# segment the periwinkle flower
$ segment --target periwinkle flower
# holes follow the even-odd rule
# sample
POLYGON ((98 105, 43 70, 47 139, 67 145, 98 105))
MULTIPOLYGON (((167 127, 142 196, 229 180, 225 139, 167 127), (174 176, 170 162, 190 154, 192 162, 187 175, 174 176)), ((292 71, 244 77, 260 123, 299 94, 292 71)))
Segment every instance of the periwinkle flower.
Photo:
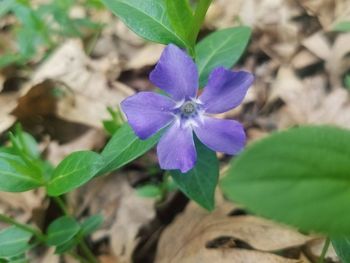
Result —
POLYGON ((197 157, 193 136, 193 132, 203 144, 215 151, 232 155, 236 154, 244 147, 246 138, 243 127, 238 121, 213 118, 209 115, 225 112, 238 106, 242 101, 248 89, 254 81, 253 75, 247 72, 241 71, 233 72, 222 67, 218 67, 211 72, 207 85, 201 95, 197 98, 198 84, 198 72, 194 61, 183 51, 174 45, 170 44, 164 50, 158 63, 150 75, 150 81, 171 96, 166 96, 152 92, 140 92, 124 100, 121 104, 122 109, 126 115, 129 123, 137 136, 141 139, 146 139, 166 127, 166 131, 157 145, 157 153, 161 169, 178 169, 185 173, 194 167, 197 157))

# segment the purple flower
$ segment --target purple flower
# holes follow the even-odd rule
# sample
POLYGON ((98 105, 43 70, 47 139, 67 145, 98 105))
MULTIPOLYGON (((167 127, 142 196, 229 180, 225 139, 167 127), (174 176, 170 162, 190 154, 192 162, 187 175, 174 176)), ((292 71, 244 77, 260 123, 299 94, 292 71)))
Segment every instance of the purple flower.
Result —
POLYGON ((121 105, 130 125, 138 137, 142 139, 147 139, 161 129, 167 127, 157 146, 157 154, 161 168, 166 170, 177 169, 184 173, 193 168, 197 159, 193 136, 193 131, 201 142, 214 151, 222 152, 233 155, 239 152, 245 145, 245 133, 242 125, 234 120, 226 120, 210 117, 211 114, 223 113, 238 106, 242 101, 249 87, 254 81, 253 75, 243 71, 233 72, 221 67, 214 69, 211 73, 206 87, 201 95, 197 99, 198 83, 198 73, 196 65, 186 53, 174 45, 168 45, 163 52, 157 65, 150 75, 150 79, 152 83, 170 95, 170 97, 151 92, 140 92, 124 100, 121 105))

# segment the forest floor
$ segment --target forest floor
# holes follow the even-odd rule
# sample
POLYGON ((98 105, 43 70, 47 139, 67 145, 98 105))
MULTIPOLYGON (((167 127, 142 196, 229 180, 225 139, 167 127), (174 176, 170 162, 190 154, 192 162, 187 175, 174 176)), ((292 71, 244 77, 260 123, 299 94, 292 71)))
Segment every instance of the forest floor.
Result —
MULTIPOLYGON (((164 200, 142 196, 142 192, 137 189, 146 184, 158 184, 164 176, 157 166, 156 153, 152 151, 115 173, 98 178, 66 196, 67 205, 77 218, 99 213, 103 215, 105 220, 101 228, 93 234, 88 241, 95 254, 102 263, 142 263, 199 262, 203 263, 222 262, 246 263, 250 262, 271 263, 316 262, 321 252, 324 240, 320 235, 300 233, 296 230, 250 214, 240 207, 225 200, 218 189, 215 212, 208 213, 177 191, 170 192, 164 200)), ((245 53, 234 68, 253 72, 256 77, 254 85, 249 91, 242 105, 221 116, 240 120, 246 128, 249 143, 268 135, 272 132, 299 125, 312 124, 329 124, 350 128, 350 79, 346 77, 350 70, 350 33, 333 31, 340 21, 350 20, 350 0, 235 0, 215 0, 210 8, 200 36, 204 36, 217 29, 247 24, 253 29, 252 38, 245 53)), ((147 77, 159 58, 164 46, 145 42, 137 36, 107 10, 100 10, 90 15, 93 20, 106 24, 103 28, 87 37, 62 40, 47 58, 42 59, 42 51, 24 66, 8 66, 0 70, 0 143, 6 143, 8 131, 18 122, 37 139, 45 159, 56 164, 73 151, 90 149, 100 152, 108 139, 108 134, 103 127, 103 121, 111 119, 106 106, 116 108, 123 99, 137 91, 152 90, 152 86, 147 77)), ((44 229, 58 214, 58 208, 46 198, 43 191, 37 190, 19 194, 0 192, 0 211, 22 222, 30 222, 44 229)), ((9 29, 16 21, 12 16, 4 16, 0 21, 0 55, 4 46, 15 44, 9 29)), ((52 249, 33 252, 33 262, 51 263, 62 262, 52 249)), ((327 253, 327 262, 339 262, 332 248, 327 253)), ((220 154, 222 173, 227 168, 228 158, 220 154)), ((77 262, 72 257, 64 256, 65 262, 77 262)), ((74 12, 79 14, 87 12, 78 8, 74 12)))

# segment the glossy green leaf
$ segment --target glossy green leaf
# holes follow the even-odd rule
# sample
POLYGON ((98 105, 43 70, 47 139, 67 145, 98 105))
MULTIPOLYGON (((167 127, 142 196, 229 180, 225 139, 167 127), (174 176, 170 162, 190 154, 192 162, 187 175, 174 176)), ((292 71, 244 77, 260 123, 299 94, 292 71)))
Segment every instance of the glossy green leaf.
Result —
POLYGON ((79 240, 74 238, 60 245, 56 246, 55 253, 56 254, 62 254, 66 252, 71 250, 78 245, 79 241, 79 240))
POLYGON ((123 166, 139 157, 152 148, 158 141, 162 132, 160 132, 157 134, 146 140, 140 140, 135 134, 131 128, 128 124, 124 124, 112 137, 104 149, 102 153, 105 162, 105 166, 100 170, 99 174, 107 173, 117 169, 123 166))
POLYGON ((278 133, 251 145, 236 159, 234 159, 226 176, 221 183, 224 194, 230 199, 245 206, 250 210, 260 215, 298 227, 303 230, 320 232, 330 235, 345 235, 350 234, 350 213, 343 213, 348 209, 350 197, 350 131, 333 127, 323 126, 311 126, 292 129, 278 133), (331 224, 335 219, 336 223, 331 224))
POLYGON ((43 185, 45 183, 41 180, 40 176, 19 157, 5 152, 0 152, 0 191, 13 192, 21 192, 37 188, 43 185))
POLYGON ((79 224, 74 218, 68 216, 64 216, 57 219, 50 224, 47 231, 47 244, 51 246, 58 246, 63 244, 69 241, 78 233, 80 229, 80 225, 79 224))
POLYGON ((333 31, 344 32, 349 32, 350 30, 350 21, 344 21, 342 22, 341 22, 337 24, 333 27, 333 31))
POLYGON ((28 158, 33 159, 38 159, 40 156, 40 151, 37 143, 33 136, 23 131, 21 126, 18 124, 17 126, 16 124, 15 134, 10 133, 10 137, 12 145, 16 150, 16 153, 19 155, 23 154, 27 156, 28 158))
POLYGON ((336 253, 341 260, 342 263, 350 263, 350 238, 344 237, 340 238, 332 238, 331 241, 333 247, 336 252, 336 253))
POLYGON ((90 216, 90 217, 84 220, 81 224, 81 232, 83 236, 85 236, 89 235, 98 229, 102 224, 104 219, 102 215, 98 214, 96 215, 90 216))
POLYGON ((200 86, 203 87, 207 82, 208 77, 211 71, 215 68, 221 66, 228 68, 230 68, 236 63, 243 53, 247 45, 251 35, 251 31, 249 27, 237 27, 233 28, 229 28, 217 31, 211 34, 199 42, 196 46, 196 61, 198 68, 200 79, 200 86))
POLYGON ((161 190, 160 186, 155 185, 151 184, 147 184, 137 188, 136 190, 138 195, 142 197, 157 198, 161 196, 161 190))
POLYGON ((28 250, 30 246, 29 243, 28 243, 32 236, 32 234, 17 227, 13 226, 0 231, 0 258, 14 257, 23 253, 27 250, 28 250))
POLYGON ((50 181, 47 187, 48 194, 52 196, 57 196, 67 192, 80 186, 84 184, 93 178, 103 166, 103 158, 98 154, 94 152, 90 151, 78 151, 80 152, 75 152, 69 155, 58 165, 54 171, 50 181))
POLYGON ((20 255, 13 257, 7 259, 6 263, 29 263, 29 261, 27 259, 25 254, 21 254, 23 255, 20 255))
POLYGON ((219 167, 218 160, 215 153, 209 149, 204 145, 197 140, 196 141, 197 159, 197 163, 195 167, 187 173, 183 174, 179 170, 175 170, 169 171, 172 177, 182 192, 190 198, 206 209, 210 211, 214 209, 215 203, 215 197, 214 199, 216 185, 217 185, 219 173, 219 167))
POLYGON ((166 13, 165 0, 158 1, 160 0, 102 0, 103 3, 116 15, 133 31, 140 36, 148 40, 165 44, 173 43, 186 48, 186 41, 177 34, 173 29, 166 13))
POLYGON ((188 44, 190 41, 189 35, 191 30, 191 25, 193 22, 193 11, 190 6, 188 0, 165 0, 166 4, 167 13, 171 24, 177 34, 181 36, 188 44))

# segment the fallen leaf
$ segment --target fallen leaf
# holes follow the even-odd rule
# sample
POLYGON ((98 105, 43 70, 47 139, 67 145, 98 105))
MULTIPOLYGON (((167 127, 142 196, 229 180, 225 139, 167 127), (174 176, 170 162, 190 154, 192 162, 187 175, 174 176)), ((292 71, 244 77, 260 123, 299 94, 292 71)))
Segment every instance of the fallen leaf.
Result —
POLYGON ((242 215, 240 216, 228 216, 233 206, 227 203, 221 203, 214 212, 210 213, 205 211, 194 204, 190 203, 183 214, 179 215, 172 224, 165 229, 160 238, 157 251, 156 263, 170 262, 230 262, 248 262, 298 262, 297 260, 287 259, 278 256, 271 253, 263 253, 262 251, 274 251, 303 245, 312 238, 301 234, 291 229, 258 217, 242 215), (211 241, 220 237, 231 237, 235 240, 243 241, 252 248, 260 251, 245 250, 236 247, 229 249, 220 249, 206 248, 211 241))
POLYGON ((335 89, 332 91, 326 91, 326 81, 323 75, 319 75, 314 77, 305 79, 302 83, 303 88, 295 91, 294 93, 289 93, 289 96, 284 96, 283 99, 286 104, 277 114, 277 122, 280 129, 302 124, 329 124, 339 126, 339 127, 350 128, 350 104, 348 91, 341 88, 335 89))
POLYGON ((73 209, 78 215, 88 207, 90 214, 94 214, 101 213, 104 217, 104 224, 102 228, 92 235, 92 240, 99 240, 108 237, 110 240, 110 253, 115 258, 117 263, 127 263, 132 262, 132 254, 139 240, 138 234, 141 227, 150 222, 155 216, 155 212, 154 208, 155 200, 141 197, 137 193, 129 184, 124 174, 120 173, 105 177, 101 177, 96 179, 76 192, 71 194, 70 199, 73 209))
MULTIPOLYGON (((70 121, 84 124, 95 127, 102 128, 102 120, 108 118, 107 106, 115 107, 126 97, 134 92, 120 82, 111 86, 107 77, 107 73, 113 66, 113 58, 107 57, 98 61, 92 60, 84 53, 82 45, 79 40, 69 40, 60 47, 34 74, 31 83, 34 85, 49 79, 63 83, 69 88, 62 93, 60 98, 57 103, 57 107, 56 112, 59 117, 70 121)), ((31 92, 29 87, 25 92, 31 92)))

